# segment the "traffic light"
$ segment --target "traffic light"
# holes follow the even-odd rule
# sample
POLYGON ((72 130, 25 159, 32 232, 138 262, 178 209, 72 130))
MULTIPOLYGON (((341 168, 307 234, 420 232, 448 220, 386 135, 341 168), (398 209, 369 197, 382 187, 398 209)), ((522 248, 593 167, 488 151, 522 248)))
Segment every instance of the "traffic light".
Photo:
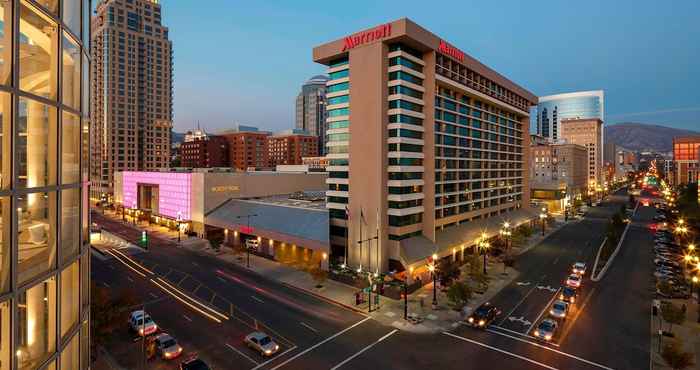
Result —
POLYGON ((141 244, 144 249, 148 249, 148 238, 147 231, 142 231, 141 238, 140 243, 141 241, 141 244))

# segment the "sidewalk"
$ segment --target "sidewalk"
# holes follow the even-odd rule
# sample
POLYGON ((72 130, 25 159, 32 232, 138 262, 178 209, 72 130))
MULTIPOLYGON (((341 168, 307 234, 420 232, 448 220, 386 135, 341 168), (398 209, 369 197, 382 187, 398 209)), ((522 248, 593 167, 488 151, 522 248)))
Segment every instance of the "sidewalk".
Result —
MULTIPOLYGON (((698 321, 698 305, 697 301, 694 297, 690 299, 664 299, 677 305, 687 304, 686 319, 683 325, 673 325, 672 331, 675 337, 683 341, 684 351, 692 353, 695 355, 694 361, 695 365, 687 369, 693 369, 700 370, 700 324, 698 321)), ((655 370, 672 370, 663 359, 660 354, 659 331, 661 329, 665 331, 669 331, 669 324, 663 320, 659 311, 659 316, 652 316, 651 321, 651 368, 655 370)), ((661 342, 661 348, 673 339, 669 337, 662 337, 661 342)))

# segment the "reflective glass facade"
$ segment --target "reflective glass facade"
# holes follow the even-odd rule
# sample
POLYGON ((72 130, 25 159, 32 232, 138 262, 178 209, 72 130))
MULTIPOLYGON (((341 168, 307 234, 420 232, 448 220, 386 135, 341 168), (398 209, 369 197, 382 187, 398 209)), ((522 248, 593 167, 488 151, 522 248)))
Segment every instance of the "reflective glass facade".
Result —
POLYGON ((89 82, 86 78, 90 61, 88 50, 83 46, 89 37, 90 0, 10 0, 0 2, 0 370, 17 369, 87 369, 89 364, 89 261, 87 197, 87 153, 89 133, 88 110, 89 82))
POLYGON ((565 119, 593 119, 598 118, 605 122, 604 115, 604 91, 592 91, 571 93, 540 97, 536 112, 533 116, 536 126, 536 133, 544 137, 556 140, 561 137, 561 122, 565 119))

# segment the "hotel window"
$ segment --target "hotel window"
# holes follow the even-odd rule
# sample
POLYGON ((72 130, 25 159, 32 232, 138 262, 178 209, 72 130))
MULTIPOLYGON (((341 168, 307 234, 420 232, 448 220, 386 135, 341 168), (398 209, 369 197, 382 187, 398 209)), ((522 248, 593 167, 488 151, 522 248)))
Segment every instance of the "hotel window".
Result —
POLYGON ((33 6, 22 0, 20 7, 20 47, 23 53, 18 56, 19 63, 20 89, 50 99, 56 99, 57 81, 57 59, 58 38, 57 25, 33 6))
POLYGON ((81 0, 63 0, 63 21, 68 27, 75 35, 80 36, 81 29, 80 24, 81 26, 81 0))
POLYGON ((64 112, 62 116, 62 128, 61 139, 62 143, 61 154, 61 182, 64 184, 76 183, 80 181, 80 149, 81 133, 79 117, 70 113, 64 112))
POLYGON ((17 167, 18 179, 16 184, 17 188, 29 188, 53 185, 56 181, 57 132, 56 109, 31 99, 19 98, 19 115, 17 124, 16 147, 19 162, 17 167))
MULTIPOLYGON (((80 307, 80 299, 79 301, 80 288, 79 263, 76 261, 62 271, 60 277, 61 281, 60 286, 60 329, 62 341, 64 340, 69 331, 78 323, 80 307)), ((69 369, 77 369, 78 366, 66 368, 69 369)))
POLYGON ((60 232, 61 248, 61 262, 66 262, 74 258, 79 253, 80 239, 80 191, 77 187, 73 189, 65 189, 61 191, 61 228, 60 232))
POLYGON ((56 279, 52 277, 18 294, 17 300, 18 338, 16 349, 17 362, 20 370, 35 370, 56 350, 56 279))
POLYGON ((0 39, 0 84, 9 84, 11 81, 12 42, 10 41, 13 39, 12 34, 12 2, 2 1, 0 4, 0 33, 2 36, 0 39))
POLYGON ((63 67, 62 73, 63 103, 77 110, 80 108, 81 97, 80 93, 81 69, 81 58, 79 46, 68 33, 64 32, 62 41, 63 51, 62 65, 63 67))
POLYGON ((16 196, 17 228, 18 259, 17 264, 19 285, 55 267, 56 255, 56 192, 48 193, 33 193, 16 196))
POLYGON ((59 1, 57 0, 39 0, 36 2, 43 6, 51 12, 57 15, 59 7, 58 6, 59 1))

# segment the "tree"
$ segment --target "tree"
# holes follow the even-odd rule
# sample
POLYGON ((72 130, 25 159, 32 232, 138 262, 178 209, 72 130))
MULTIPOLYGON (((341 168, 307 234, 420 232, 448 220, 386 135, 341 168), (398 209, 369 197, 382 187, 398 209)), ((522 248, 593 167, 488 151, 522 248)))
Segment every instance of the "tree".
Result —
POLYGON ((461 311, 471 298, 472 294, 471 288, 465 283, 461 281, 456 281, 447 289, 447 297, 450 302, 452 306, 455 310, 461 311))
POLYGON ((327 271, 317 267, 316 267, 309 269, 309 273, 317 285, 316 286, 317 288, 321 288, 326 280, 327 278, 327 271))
POLYGON ((685 320, 686 316, 686 310, 670 302, 666 302, 668 303, 662 306, 662 316, 665 321, 669 323, 669 332, 672 332, 672 328, 674 324, 678 325, 682 325, 685 320))
POLYGON ((133 291, 125 289, 118 291, 114 297, 110 297, 110 290, 104 287, 99 287, 94 280, 91 284, 91 312, 93 331, 93 342, 96 344, 102 344, 110 337, 117 327, 126 321, 123 317, 123 312, 137 305, 139 302, 133 291))
POLYGON ((449 286, 454 280, 458 279, 461 273, 459 266, 456 262, 449 259, 441 259, 438 266, 439 276, 441 286, 449 286))
POLYGON ((690 367, 694 365, 693 358, 694 355, 692 353, 683 351, 682 344, 681 340, 673 340, 668 343, 664 345, 661 356, 664 360, 672 369, 677 370, 683 370, 690 367))

